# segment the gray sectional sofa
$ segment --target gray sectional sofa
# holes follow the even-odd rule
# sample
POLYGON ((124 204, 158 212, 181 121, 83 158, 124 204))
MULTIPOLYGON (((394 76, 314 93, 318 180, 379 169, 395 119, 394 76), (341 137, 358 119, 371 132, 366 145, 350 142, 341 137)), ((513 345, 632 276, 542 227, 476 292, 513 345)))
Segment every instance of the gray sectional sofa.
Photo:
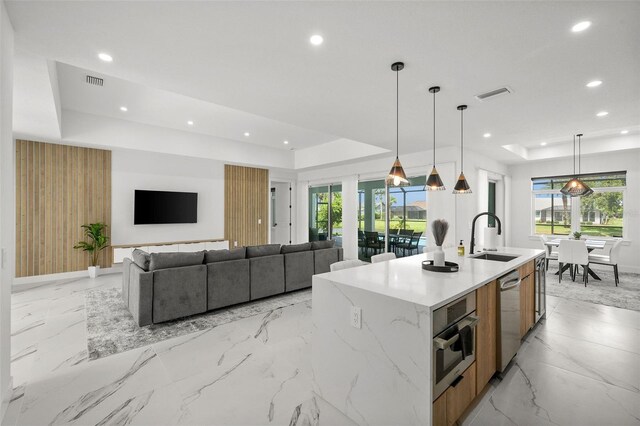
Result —
POLYGON ((134 251, 131 258, 124 258, 122 296, 124 301, 137 323, 142 326, 171 320, 283 293, 310 287, 313 274, 329 272, 331 264, 343 260, 343 249, 333 247, 333 240, 282 246, 275 244, 236 248, 231 250, 215 250, 190 253, 181 252, 169 253, 149 253, 139 250, 134 251))

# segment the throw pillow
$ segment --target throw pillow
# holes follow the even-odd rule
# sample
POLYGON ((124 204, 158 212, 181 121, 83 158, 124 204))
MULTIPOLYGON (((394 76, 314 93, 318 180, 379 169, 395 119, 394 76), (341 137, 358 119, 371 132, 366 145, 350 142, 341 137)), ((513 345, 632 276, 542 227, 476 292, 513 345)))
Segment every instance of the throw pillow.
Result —
POLYGON ((134 263, 145 271, 149 271, 150 263, 150 257, 149 253, 139 249, 135 249, 132 253, 132 259, 134 263))
POLYGON ((315 241, 311 243, 312 245, 312 250, 318 250, 322 249, 333 248, 336 241, 332 240, 326 240, 324 241, 315 241))
POLYGON ((149 270, 152 271, 160 269, 197 265, 203 264, 204 256, 204 251, 198 252, 175 252, 155 253, 151 253, 150 260, 149 270))
POLYGON ((210 250, 205 252, 205 263, 212 263, 226 261, 245 259, 246 255, 246 247, 240 247, 229 250, 225 249, 219 250, 210 250))

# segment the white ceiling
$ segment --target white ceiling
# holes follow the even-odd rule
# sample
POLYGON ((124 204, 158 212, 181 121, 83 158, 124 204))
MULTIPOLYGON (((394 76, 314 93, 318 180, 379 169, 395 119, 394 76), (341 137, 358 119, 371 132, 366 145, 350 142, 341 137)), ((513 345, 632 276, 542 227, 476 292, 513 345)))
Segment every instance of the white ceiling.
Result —
POLYGON ((120 119, 219 137, 225 139, 258 144, 280 149, 299 149, 326 143, 338 139, 334 136, 291 125, 186 96, 82 69, 57 62, 57 68, 61 105, 63 109, 120 119), (105 79, 102 87, 86 84, 85 79, 87 74, 105 79), (120 110, 121 105, 127 108, 126 113, 120 110), (189 125, 187 121, 192 121, 194 125, 189 125), (284 140, 290 142, 285 145, 284 140), (250 133, 248 137, 243 134, 250 133))
MULTIPOLYGON (((192 114, 223 106, 250 114, 257 121, 264 120, 264 132, 275 135, 284 123, 297 128, 307 147, 341 137, 393 150, 395 142, 395 74, 389 69, 392 62, 403 59, 407 66, 400 74, 400 122, 401 154, 430 148, 432 141, 432 109, 427 87, 438 83, 443 89, 438 95, 438 145, 459 144, 459 114, 454 107, 464 102, 470 106, 465 113, 465 148, 490 153, 491 157, 512 163, 525 160, 500 146, 517 144, 525 148, 539 147, 541 141, 565 142, 576 132, 616 138, 621 129, 630 129, 632 137, 640 132, 640 2, 161 2, 70 2, 6 1, 20 47, 43 57, 122 79, 123 90, 129 82, 205 101, 192 114), (511 87, 515 93, 484 102, 475 101, 474 95, 505 85, 511 87), (593 26, 583 33, 571 33, 570 26, 581 20, 592 20, 593 26), (308 43, 309 35, 321 33, 326 42, 317 48, 308 43), (114 62, 106 64, 96 59, 101 50, 114 56, 114 62), (584 85, 595 78, 605 81, 601 87, 589 89, 584 85), (604 109, 610 114, 600 119, 594 115, 604 109), (493 135, 488 140, 481 137, 486 131, 493 135), (260 117, 278 121, 277 125, 260 117)), ((149 104, 144 97, 147 90, 143 88, 128 102, 135 107, 129 117, 181 127, 196 101, 183 99, 178 108, 149 104)), ((101 114, 119 114, 117 95, 95 100, 61 89, 61 99, 78 108, 93 107, 101 114)), ((222 124, 205 114, 194 119, 202 132, 238 132, 243 120, 222 124)), ((255 143, 278 143, 278 136, 270 136, 255 143)))

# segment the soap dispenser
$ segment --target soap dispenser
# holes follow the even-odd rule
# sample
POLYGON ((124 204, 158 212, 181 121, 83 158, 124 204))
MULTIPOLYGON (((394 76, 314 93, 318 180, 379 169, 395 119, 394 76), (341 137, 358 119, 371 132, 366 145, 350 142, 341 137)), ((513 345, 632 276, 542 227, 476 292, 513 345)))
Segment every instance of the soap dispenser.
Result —
POLYGON ((460 240, 459 247, 458 245, 457 252, 458 256, 464 256, 465 254, 465 247, 463 243, 463 240, 460 240))

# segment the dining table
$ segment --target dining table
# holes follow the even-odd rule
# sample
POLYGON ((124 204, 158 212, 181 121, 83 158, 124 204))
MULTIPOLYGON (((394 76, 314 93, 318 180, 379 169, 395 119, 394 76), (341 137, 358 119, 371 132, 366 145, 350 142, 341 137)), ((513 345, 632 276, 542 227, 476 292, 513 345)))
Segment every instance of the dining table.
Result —
MULTIPOLYGON (((598 249, 602 249, 606 246, 606 241, 602 240, 587 239, 583 241, 585 241, 587 249, 589 253, 594 250, 598 249)), ((550 255, 553 247, 559 247, 561 239, 554 239, 552 240, 548 240, 545 244, 550 255)), ((597 280, 602 280, 590 267, 588 272, 591 277, 597 280)), ((564 272, 572 266, 569 264, 564 264, 562 270, 555 273, 557 275, 561 272, 564 272)))

